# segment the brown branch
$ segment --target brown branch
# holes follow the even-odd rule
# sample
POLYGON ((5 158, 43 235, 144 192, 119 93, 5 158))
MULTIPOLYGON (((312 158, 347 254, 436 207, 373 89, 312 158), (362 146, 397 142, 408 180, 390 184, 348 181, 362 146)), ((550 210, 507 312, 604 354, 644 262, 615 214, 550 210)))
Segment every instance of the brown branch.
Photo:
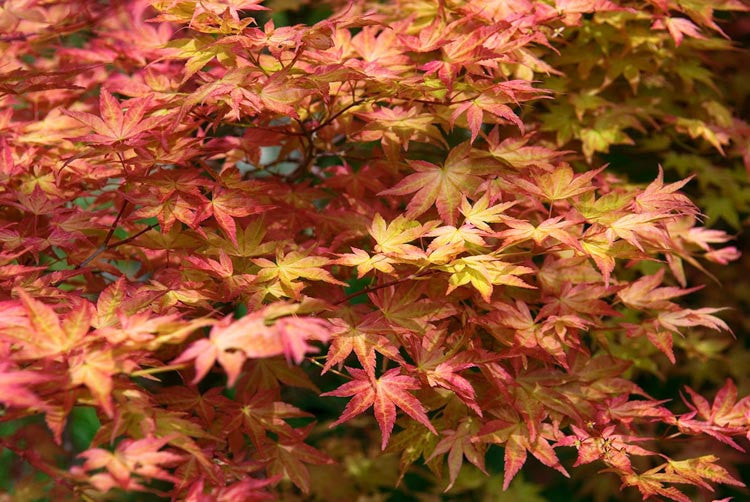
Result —
POLYGON ((465 98, 460 100, 454 101, 449 100, 445 101, 438 101, 422 99, 417 98, 397 97, 391 98, 408 102, 416 102, 424 104, 436 105, 445 106, 449 106, 463 103, 471 101, 475 99, 480 96, 473 96, 475 97, 465 98))
POLYGON ((309 131, 309 133, 314 133, 323 128, 329 125, 334 120, 340 116, 348 110, 356 106, 363 104, 367 100, 362 100, 358 101, 354 101, 337 112, 320 124, 309 131))
MULTIPOLYGON (((121 245, 127 244, 148 231, 156 227, 158 225, 152 224, 133 235, 110 244, 106 244, 111 237, 108 233, 108 237, 102 245, 98 248, 89 256, 79 264, 74 267, 76 270, 84 267, 104 252, 112 249, 121 245)), ((110 233, 113 233, 112 229, 110 233)))
POLYGON ((349 295, 340 300, 333 303, 333 305, 339 305, 359 296, 371 293, 380 289, 402 283, 406 281, 411 280, 438 272, 437 270, 425 270, 400 279, 392 280, 376 286, 369 287, 349 295))
POLYGON ((115 218, 114 222, 112 223, 103 243, 102 246, 106 248, 108 245, 116 230, 117 226, 125 211, 129 203, 127 198, 123 203, 115 218))
POLYGON ((155 228, 158 224, 150 224, 150 225, 129 237, 122 239, 108 245, 106 249, 111 249, 128 243, 134 240, 145 233, 155 228))
POLYGON ((304 44, 300 47, 299 47, 292 59, 288 64, 284 65, 280 58, 277 58, 282 68, 281 72, 282 71, 287 70, 294 66, 294 65, 302 54, 304 52, 305 48, 304 44))

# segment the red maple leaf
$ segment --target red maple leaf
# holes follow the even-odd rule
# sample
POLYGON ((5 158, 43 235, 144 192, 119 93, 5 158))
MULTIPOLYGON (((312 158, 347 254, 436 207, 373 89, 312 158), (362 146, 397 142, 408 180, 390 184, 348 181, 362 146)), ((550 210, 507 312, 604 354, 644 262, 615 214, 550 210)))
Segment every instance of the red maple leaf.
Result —
POLYGON ((168 442, 169 438, 148 437, 140 440, 126 439, 119 443, 114 452, 98 448, 87 450, 80 455, 85 459, 83 466, 74 470, 88 471, 105 468, 107 472, 91 475, 91 483, 100 490, 104 492, 113 487, 119 487, 127 490, 144 489, 134 475, 138 475, 147 478, 153 478, 176 482, 178 479, 162 467, 173 465, 183 460, 183 456, 166 451, 158 451, 168 442))
POLYGON ((148 130, 153 128, 163 120, 164 116, 156 116, 143 119, 144 115, 150 102, 150 97, 132 99, 121 104, 104 88, 100 91, 99 116, 88 113, 69 110, 63 110, 64 113, 93 129, 95 133, 71 139, 97 145, 110 146, 124 143, 126 147, 140 146, 145 143, 144 138, 148 130))
POLYGON ((451 150, 442 166, 438 166, 422 160, 409 161, 410 166, 417 172, 406 177, 395 186, 377 195, 404 195, 417 192, 407 206, 406 217, 413 218, 426 212, 434 203, 441 218, 448 224, 455 224, 458 214, 458 209, 461 204, 463 195, 467 193, 474 193, 483 181, 480 175, 492 172, 496 166, 492 159, 478 159, 471 156, 471 147, 469 143, 465 142, 451 150))
POLYGON ((365 370, 347 367, 348 371, 354 380, 344 384, 336 390, 321 394, 321 396, 330 396, 341 397, 354 396, 349 402, 339 418, 330 427, 335 426, 351 419, 373 406, 375 417, 380 427, 382 435, 382 441, 381 448, 384 450, 388 443, 396 418, 396 406, 408 415, 428 428, 433 434, 438 433, 430 423, 423 406, 408 390, 415 390, 421 387, 416 379, 410 376, 401 374, 401 368, 394 368, 388 371, 377 379, 371 378, 365 370))

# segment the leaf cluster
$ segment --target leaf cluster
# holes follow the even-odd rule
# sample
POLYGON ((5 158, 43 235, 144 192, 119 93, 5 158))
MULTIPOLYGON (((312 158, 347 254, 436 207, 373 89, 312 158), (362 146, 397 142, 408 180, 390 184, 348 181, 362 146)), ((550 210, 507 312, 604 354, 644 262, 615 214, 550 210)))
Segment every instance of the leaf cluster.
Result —
POLYGON ((729 379, 710 402, 688 386, 681 405, 648 393, 636 380, 646 372, 654 374, 732 333, 718 306, 691 306, 682 298, 700 289, 689 272, 740 258, 726 231, 705 228, 699 208, 681 191, 691 178, 667 182, 661 168, 644 184, 602 164, 613 145, 631 145, 662 160, 669 175, 695 173, 700 184, 739 192, 736 209, 704 208, 739 226, 747 180, 732 189, 710 177, 718 170, 725 178, 750 165, 749 128, 718 84, 734 50, 719 20, 748 11, 736 0, 559 0, 331 2, 332 14, 317 23, 277 24, 259 0, 10 1, 0 7, 0 348, 0 421, 19 427, 0 439, 20 472, 12 494, 18 500, 105 500, 127 493, 194 502, 312 498, 350 500, 359 493, 376 493, 419 472, 444 490, 464 491, 471 472, 493 473, 486 459, 501 446, 504 468, 497 489, 524 491, 519 475, 530 456, 562 475, 592 462, 630 493, 679 501, 720 484, 743 488, 720 448, 744 451, 750 432, 750 400, 729 379), (97 426, 91 437, 74 439, 76 418, 86 414, 97 426), (320 482, 337 471, 346 465, 349 485, 320 482), (705 438, 719 445, 695 452, 705 438))

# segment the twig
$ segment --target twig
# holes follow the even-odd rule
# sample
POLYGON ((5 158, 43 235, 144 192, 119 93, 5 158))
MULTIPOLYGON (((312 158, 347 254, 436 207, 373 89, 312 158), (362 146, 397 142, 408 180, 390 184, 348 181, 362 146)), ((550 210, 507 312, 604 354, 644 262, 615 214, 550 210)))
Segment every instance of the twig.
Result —
POLYGON ((179 363, 181 364, 176 364, 164 366, 148 368, 140 370, 130 373, 130 377, 140 377, 165 372, 171 371, 175 371, 188 368, 190 365, 186 363, 179 363))
POLYGON ((111 249, 128 243, 134 240, 145 233, 155 228, 158 224, 150 224, 150 225, 129 237, 119 240, 107 246, 107 249, 111 249))
POLYGON ((88 257, 82 262, 73 268, 77 269, 84 267, 103 252, 108 249, 109 242, 113 236, 119 222, 129 202, 126 198, 118 212, 114 221, 111 225, 109 230, 102 244, 88 257))
POLYGON ((437 270, 425 270, 400 279, 392 280, 376 286, 369 287, 349 295, 340 300, 333 303, 333 305, 339 305, 359 296, 367 294, 389 286, 396 285, 406 281, 411 280, 438 272, 437 270))
MULTIPOLYGON (((87 265, 102 253, 109 250, 132 241, 143 234, 157 226, 158 225, 152 224, 133 235, 110 244, 106 244, 108 240, 112 238, 109 234, 104 244, 98 248, 89 256, 79 264, 73 268, 78 269, 85 267, 87 265)), ((109 233, 113 233, 112 229, 109 233)))
MULTIPOLYGON (((337 375, 347 379, 352 379, 352 377, 334 369, 328 369, 330 372, 337 375)), ((325 368, 324 365, 315 359, 311 357, 308 357, 305 359, 312 363, 321 368, 325 368)))
POLYGON ((119 222, 123 214, 129 203, 127 198, 123 203, 119 211, 118 212, 114 221, 111 225, 108 233, 105 238, 104 243, 103 241, 102 247, 106 248, 108 246, 109 242, 113 236, 119 222))
POLYGON ((297 61, 304 51, 304 46, 301 46, 296 52, 294 56, 290 62, 288 64, 284 65, 284 63, 278 57, 277 59, 282 67, 282 71, 290 69, 297 61))
POLYGON ((347 105, 337 112, 328 118, 323 122, 309 131, 309 133, 314 133, 323 128, 329 125, 334 120, 340 116, 348 110, 356 106, 363 104, 367 100, 361 100, 359 101, 355 101, 347 105))

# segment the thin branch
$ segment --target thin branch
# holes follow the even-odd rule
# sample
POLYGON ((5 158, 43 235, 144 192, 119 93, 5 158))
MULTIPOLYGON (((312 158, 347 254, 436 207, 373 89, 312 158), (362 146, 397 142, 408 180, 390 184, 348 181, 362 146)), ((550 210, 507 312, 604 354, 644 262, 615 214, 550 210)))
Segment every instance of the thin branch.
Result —
POLYGON ((145 228, 133 235, 110 244, 105 249, 111 249, 128 243, 134 240, 145 233, 153 229, 159 225, 157 224, 150 224, 145 228))
POLYGON ((80 269, 86 266, 92 261, 106 250, 106 247, 102 247, 100 246, 90 255, 80 263, 75 266, 74 269, 80 269))
POLYGON ((475 96, 455 101, 440 101, 430 100, 415 98, 399 97, 395 97, 391 98, 408 102, 416 102, 424 104, 447 106, 468 102, 477 99, 479 96, 475 96))
POLYGON ((304 51, 304 47, 300 47, 295 54, 293 58, 288 64, 284 65, 282 61, 281 61, 279 57, 278 60, 282 67, 282 71, 290 69, 298 60, 304 51))
POLYGON ((392 280, 376 286, 369 287, 349 295, 340 300, 333 303, 333 305, 339 305, 359 296, 371 293, 380 289, 399 284, 403 282, 411 280, 438 272, 437 270, 425 270, 400 279, 392 280))
POLYGON ((314 142, 312 137, 313 133, 305 129, 304 124, 300 119, 293 119, 297 122, 300 128, 305 133, 299 138, 305 150, 303 154, 303 158, 299 165, 299 167, 286 176, 287 181, 293 182, 301 178, 308 170, 314 160, 315 150, 314 142))
MULTIPOLYGON (((79 264, 74 267, 76 270, 84 267, 104 252, 112 249, 121 245, 127 244, 148 231, 156 227, 158 225, 152 224, 133 235, 110 244, 106 243, 111 239, 111 235, 108 235, 103 245, 98 248, 89 256, 79 264)), ((109 233, 113 233, 112 229, 109 233)))
POLYGON ((130 377, 140 377, 171 371, 176 371, 187 368, 191 365, 187 363, 179 363, 181 364, 176 364, 143 369, 130 373, 130 377))
MULTIPOLYGON (((352 379, 352 377, 337 370, 333 369, 328 369, 330 372, 337 375, 350 380, 352 379)), ((312 363, 321 368, 325 368, 324 365, 315 359, 311 357, 308 357, 305 359, 312 363)))
POLYGON ((109 243, 115 232, 119 222, 123 215, 125 210, 130 202, 126 199, 123 203, 119 211, 118 212, 114 221, 111 225, 108 233, 106 236, 102 246, 106 249, 109 243))
POLYGON ((238 127, 242 127, 261 130, 271 132, 277 133, 289 136, 304 136, 306 133, 283 129, 268 127, 258 126, 254 124, 241 122, 235 122, 230 124, 230 125, 238 127))
POLYGON ((254 56, 250 50, 248 50, 247 53, 248 58, 267 78, 269 74, 267 70, 260 64, 260 53, 257 58, 254 56))
POLYGON ((323 128, 329 125, 334 120, 340 116, 348 110, 356 106, 363 104, 367 100, 361 100, 359 101, 355 101, 347 105, 320 124, 309 131, 309 133, 314 133, 323 128))
POLYGON ((118 212, 114 221, 111 225, 109 230, 102 244, 90 255, 82 262, 74 267, 76 270, 84 267, 107 249, 110 241, 113 236, 119 222, 129 202, 126 198, 118 212))

